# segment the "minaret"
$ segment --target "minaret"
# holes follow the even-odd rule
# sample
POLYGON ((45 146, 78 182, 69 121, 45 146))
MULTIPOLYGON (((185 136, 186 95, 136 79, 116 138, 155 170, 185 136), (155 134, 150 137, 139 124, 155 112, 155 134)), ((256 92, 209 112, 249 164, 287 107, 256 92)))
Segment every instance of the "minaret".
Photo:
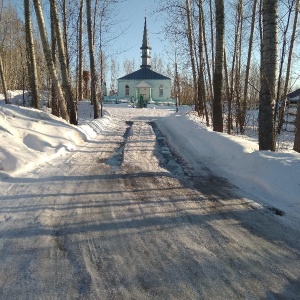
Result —
POLYGON ((149 45, 148 34, 146 21, 146 17, 145 16, 144 29, 143 36, 143 40, 142 47, 140 48, 142 51, 142 57, 141 55, 142 61, 142 65, 139 67, 144 68, 151 68, 150 63, 150 52, 151 48, 149 45))

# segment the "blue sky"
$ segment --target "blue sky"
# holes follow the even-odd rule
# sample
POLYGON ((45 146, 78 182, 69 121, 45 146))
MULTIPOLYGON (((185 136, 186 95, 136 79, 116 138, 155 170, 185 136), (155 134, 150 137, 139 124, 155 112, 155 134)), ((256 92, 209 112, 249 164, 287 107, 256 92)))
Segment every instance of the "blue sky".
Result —
MULTIPOLYGON (((115 30, 120 30, 125 32, 122 35, 112 42, 106 50, 106 55, 113 55, 119 62, 121 71, 123 66, 123 62, 126 58, 130 60, 135 59, 136 67, 139 68, 141 61, 141 57, 140 48, 142 44, 144 21, 144 17, 147 17, 148 34, 150 45, 152 48, 152 56, 156 54, 162 57, 166 57, 165 52, 167 48, 162 31, 163 20, 158 16, 157 9, 157 5, 155 0, 125 0, 121 3, 116 5, 115 14, 116 21, 118 24, 115 30)), ((22 19, 23 15, 23 0, 4 0, 4 4, 6 5, 10 3, 17 8, 22 19)), ((114 31, 112 34, 115 35, 114 31)))
POLYGON ((165 53, 166 45, 162 31, 163 20, 160 20, 156 11, 157 6, 155 5, 155 1, 145 0, 126 0, 121 4, 119 4, 120 10, 119 15, 120 19, 125 19, 121 26, 126 30, 122 36, 115 41, 114 46, 117 50, 120 46, 126 51, 118 56, 118 60, 122 63, 124 59, 135 59, 136 63, 139 66, 141 62, 140 53, 140 48, 142 44, 144 21, 145 14, 147 18, 148 35, 150 44, 152 48, 152 55, 157 54, 163 57, 165 53))

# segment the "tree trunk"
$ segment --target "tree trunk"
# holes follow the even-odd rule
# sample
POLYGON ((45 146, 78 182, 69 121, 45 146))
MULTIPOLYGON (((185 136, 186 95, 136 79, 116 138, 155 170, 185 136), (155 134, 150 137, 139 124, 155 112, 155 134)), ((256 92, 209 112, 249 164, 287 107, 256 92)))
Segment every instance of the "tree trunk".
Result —
POLYGON ((223 125, 222 104, 222 98, 223 76, 224 54, 224 30, 225 24, 224 20, 225 16, 224 11, 224 4, 223 0, 215 0, 216 18, 216 46, 215 59, 214 82, 214 90, 213 113, 213 131, 223 132, 223 125))
POLYGON ((196 67, 194 52, 193 32, 192 22, 191 19, 190 4, 190 0, 186 0, 186 8, 187 26, 187 34, 189 46, 190 57, 192 68, 193 81, 194 87, 193 85, 194 93, 194 97, 195 109, 198 113, 198 103, 197 99, 198 97, 197 86, 198 82, 197 78, 196 67))
POLYGON ((180 105, 180 101, 179 97, 180 91, 180 87, 178 71, 177 62, 177 51, 175 48, 175 74, 174 85, 174 89, 176 100, 176 112, 177 112, 180 105))
POLYGON ((47 64, 52 81, 54 83, 59 102, 60 107, 60 111, 62 118, 69 122, 69 117, 66 104, 64 97, 58 77, 56 69, 54 64, 52 58, 51 48, 50 47, 47 38, 47 34, 44 19, 41 5, 40 0, 33 0, 38 23, 38 25, 43 46, 44 53, 47 64))
POLYGON ((227 116, 227 133, 230 134, 231 134, 232 124, 232 104, 230 92, 229 78, 228 71, 227 60, 226 49, 224 49, 224 70, 226 89, 227 107, 228 111, 227 116))
POLYGON ((234 50, 232 62, 231 73, 230 78, 231 76, 230 91, 230 97, 228 101, 229 105, 228 106, 228 133, 231 133, 231 128, 233 127, 232 122, 233 124, 232 111, 232 105, 234 102, 234 95, 236 92, 237 111, 237 115, 239 115, 240 106, 239 99, 238 88, 239 90, 239 75, 238 68, 237 66, 239 61, 238 58, 239 48, 240 32, 241 20, 242 4, 243 0, 238 0, 238 4, 236 14, 235 34, 234 45, 234 50))
POLYGON ((103 117, 103 108, 104 90, 104 56, 102 49, 102 42, 100 42, 100 116, 103 117))
POLYGON ((97 100, 96 91, 96 71, 95 67, 94 50, 93 38, 92 29, 91 7, 91 2, 90 0, 86 0, 86 6, 87 14, 86 12, 87 20, 87 29, 88 33, 89 49, 90 66, 91 76, 91 102, 93 103, 94 107, 94 117, 95 119, 99 118, 99 105, 97 100))
POLYGON ((215 55, 214 50, 215 52, 214 37, 214 24, 213 15, 212 0, 209 1, 210 9, 210 22, 211 38, 211 45, 212 61, 212 72, 214 75, 215 63, 215 55))
MULTIPOLYGON (((274 123, 276 127, 276 120, 277 122, 279 104, 281 96, 280 94, 281 90, 282 79, 283 67, 286 54, 287 38, 287 32, 289 27, 292 9, 293 5, 295 0, 293 0, 291 5, 289 2, 289 9, 287 17, 287 22, 284 29, 283 36, 283 44, 281 52, 280 62, 279 69, 279 73, 277 81, 277 94, 275 100, 274 119, 274 123)), ((278 128, 277 130, 276 134, 278 132, 278 128)))
POLYGON ((56 0, 50 0, 50 4, 51 10, 53 13, 55 29, 56 36, 58 48, 59 60, 61 69, 62 85, 66 98, 68 105, 68 106, 70 113, 70 123, 74 125, 78 125, 77 115, 77 111, 74 99, 73 98, 71 85, 69 75, 67 64, 66 53, 67 52, 65 48, 62 36, 58 14, 56 2, 56 0))
POLYGON ((236 62, 235 76, 236 84, 235 90, 236 98, 236 105, 237 111, 236 122, 236 126, 237 130, 240 129, 240 132, 243 132, 243 128, 241 128, 242 103, 242 99, 241 82, 241 64, 242 58, 241 60, 242 52, 242 45, 243 23, 243 0, 239 0, 238 11, 238 20, 239 18, 238 37, 237 43, 236 62))
POLYGON ((29 0, 24 0, 25 25, 26 39, 26 44, 27 60, 29 60, 28 67, 28 72, 31 90, 32 99, 32 103, 34 108, 39 109, 40 107, 40 101, 38 93, 37 78, 36 58, 35 55, 34 44, 32 30, 31 16, 30 9, 30 5, 29 0))
MULTIPOLYGON (((203 41, 205 52, 206 64, 208 76, 208 80, 209 86, 210 95, 211 99, 214 97, 213 94, 213 86, 212 82, 211 69, 210 65, 208 52, 207 45, 206 34, 205 27, 205 23, 203 9, 203 4, 201 7, 202 23, 203 41)), ((208 120, 207 120, 208 122, 210 121, 208 120)), ((206 98, 208 98, 207 96, 206 98)))
MULTIPOLYGON (((205 40, 205 24, 203 10, 203 1, 199 0, 199 38, 200 58, 200 72, 199 76, 200 80, 200 85, 202 88, 200 91, 202 99, 203 107, 207 126, 209 126, 209 116, 207 106, 207 95, 206 91, 205 70, 205 52, 206 54, 205 45, 206 41, 205 40)), ((207 67, 209 71, 209 64, 207 67)), ((210 70, 209 72, 209 78, 210 76, 210 70)))
POLYGON ((66 64, 68 73, 70 74, 69 58, 68 45, 68 38, 67 21, 67 5, 66 0, 63 0, 63 11, 62 15, 63 25, 63 39, 64 47, 66 51, 65 52, 66 64))
POLYGON ((251 29, 249 41, 248 53, 246 69, 245 82, 243 100, 243 108, 241 113, 240 122, 241 133, 244 133, 245 122, 246 110, 247 110, 248 90, 249 81, 250 69, 252 54, 253 39, 255 26, 255 17, 257 4, 257 0, 254 0, 252 14, 251 29))
POLYGON ((286 100, 290 76, 291 65, 293 52, 294 44, 296 33, 298 20, 299 10, 299 0, 296 0, 295 9, 295 14, 293 28, 290 45, 288 60, 286 75, 284 88, 283 95, 282 104, 279 111, 278 126, 278 128, 277 133, 280 134, 284 121, 284 114, 286 106, 286 100))
MULTIPOLYGON (((50 10, 51 26, 51 41, 52 57, 53 63, 56 69, 56 40, 55 27, 54 23, 55 23, 52 10, 50 10)), ((51 106, 52 114, 56 116, 58 116, 60 115, 59 108, 59 104, 57 95, 54 83, 51 80, 51 106)))
POLYGON ((80 4, 79 21, 79 37, 78 48, 79 46, 78 53, 79 58, 78 71, 78 99, 81 100, 83 99, 83 47, 82 43, 83 35, 83 0, 80 0, 80 4))
POLYGON ((277 13, 278 7, 278 0, 264 0, 263 5, 263 21, 262 44, 261 78, 260 102, 259 107, 259 150, 268 150, 275 151, 275 141, 274 110, 274 104, 276 84, 277 61, 278 55, 278 39, 277 35, 278 19, 277 13))
POLYGON ((9 104, 7 93, 7 89, 6 84, 4 73, 2 59, 2 55, 0 55, 0 75, 2 84, 3 92, 5 100, 5 104, 9 104))

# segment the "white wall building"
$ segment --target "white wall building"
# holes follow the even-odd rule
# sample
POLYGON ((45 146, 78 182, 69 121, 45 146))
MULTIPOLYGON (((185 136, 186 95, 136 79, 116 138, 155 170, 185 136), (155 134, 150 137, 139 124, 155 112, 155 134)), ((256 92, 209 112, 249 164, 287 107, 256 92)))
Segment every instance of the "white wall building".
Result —
POLYGON ((151 70, 150 59, 150 52, 151 48, 149 44, 146 17, 145 18, 142 48, 140 48, 142 51, 142 64, 139 70, 126 75, 118 79, 118 98, 136 102, 138 106, 142 106, 146 103, 153 102, 174 102, 171 98, 171 79, 168 77, 151 70))

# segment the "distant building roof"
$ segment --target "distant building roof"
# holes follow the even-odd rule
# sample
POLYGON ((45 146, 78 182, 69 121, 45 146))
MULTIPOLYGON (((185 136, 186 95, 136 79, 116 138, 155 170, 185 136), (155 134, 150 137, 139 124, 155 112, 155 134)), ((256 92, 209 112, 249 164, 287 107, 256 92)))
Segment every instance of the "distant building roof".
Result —
POLYGON ((300 93, 300 89, 298 89, 288 94, 287 96, 289 99, 299 97, 300 93))
POLYGON ((126 75, 118 79, 127 80, 170 80, 170 78, 154 71, 149 68, 141 68, 141 69, 126 75))

